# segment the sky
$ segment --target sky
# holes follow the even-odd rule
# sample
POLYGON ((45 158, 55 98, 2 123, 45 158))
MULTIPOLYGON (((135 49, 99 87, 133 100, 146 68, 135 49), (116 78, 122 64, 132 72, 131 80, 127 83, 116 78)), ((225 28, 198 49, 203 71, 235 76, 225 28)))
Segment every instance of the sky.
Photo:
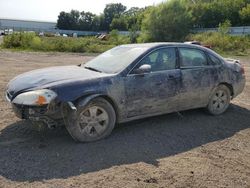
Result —
POLYGON ((60 12, 63 11, 69 12, 72 9, 83 11, 89 11, 96 14, 100 14, 104 9, 106 4, 111 3, 121 3, 129 8, 132 7, 144 7, 150 5, 155 5, 160 3, 165 0, 0 0, 0 18, 22 19, 29 20, 52 21, 57 21, 57 18, 60 12))

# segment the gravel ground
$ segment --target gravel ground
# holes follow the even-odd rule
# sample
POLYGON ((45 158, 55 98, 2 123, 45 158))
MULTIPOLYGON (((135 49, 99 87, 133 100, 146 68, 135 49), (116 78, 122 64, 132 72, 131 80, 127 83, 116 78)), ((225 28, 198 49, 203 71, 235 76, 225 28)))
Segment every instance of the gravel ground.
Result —
POLYGON ((75 143, 67 133, 65 129, 47 130, 43 132, 37 132, 32 130, 29 122, 20 120, 15 117, 9 104, 5 101, 4 93, 7 82, 16 75, 34 69, 51 66, 77 64, 87 61, 90 57, 79 54, 53 53, 33 53, 0 51, 0 187, 112 187, 222 187, 250 187, 250 63, 247 57, 241 58, 246 70, 247 84, 243 93, 232 101, 232 105, 225 114, 215 117, 209 115, 201 109, 181 112, 181 114, 174 113, 119 125, 108 138, 94 143, 80 144, 75 143))

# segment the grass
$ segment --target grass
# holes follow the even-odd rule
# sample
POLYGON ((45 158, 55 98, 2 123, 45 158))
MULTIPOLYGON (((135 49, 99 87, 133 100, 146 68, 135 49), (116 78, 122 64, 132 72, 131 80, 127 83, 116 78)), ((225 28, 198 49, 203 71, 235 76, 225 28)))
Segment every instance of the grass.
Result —
MULTIPOLYGON (((128 36, 124 36, 118 35, 118 31, 112 31, 109 36, 107 40, 103 41, 94 37, 82 37, 78 38, 64 37, 40 37, 32 33, 16 33, 4 37, 3 42, 0 48, 4 49, 8 49, 20 51, 33 51, 56 52, 65 52, 88 53, 101 53, 116 46, 121 44, 130 43, 130 40, 128 36)), ((187 40, 196 40, 202 42, 203 44, 210 45, 212 49, 224 56, 245 56, 250 54, 250 36, 231 36, 227 34, 218 32, 204 32, 206 33, 190 34, 187 38, 187 40)))
POLYGON ((37 36, 33 33, 15 33, 4 37, 3 41, 2 48, 19 50, 30 51, 39 51, 52 52, 56 51, 59 52, 63 52, 94 53, 101 53, 107 50, 112 48, 117 45, 129 43, 129 38, 125 36, 121 36, 115 33, 114 33, 105 41, 98 39, 94 37, 82 37, 78 38, 64 37, 41 37, 37 36))
POLYGON ((194 40, 202 42, 204 44, 209 45, 213 48, 212 49, 223 55, 229 55, 244 56, 249 54, 250 44, 250 36, 233 36, 226 34, 225 34, 218 32, 204 32, 206 33, 192 34, 188 36, 188 40, 194 40))

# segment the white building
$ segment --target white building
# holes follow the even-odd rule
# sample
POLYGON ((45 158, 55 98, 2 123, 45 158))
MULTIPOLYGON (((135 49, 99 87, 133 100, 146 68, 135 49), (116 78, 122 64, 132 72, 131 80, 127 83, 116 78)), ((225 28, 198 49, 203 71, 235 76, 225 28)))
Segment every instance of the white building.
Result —
POLYGON ((24 20, 12 19, 1 19, 0 17, 0 29, 12 29, 15 31, 34 31, 38 32, 42 31, 49 32, 54 32, 56 27, 56 22, 35 21, 24 20))
POLYGON ((73 36, 75 32, 77 35, 78 36, 84 36, 95 35, 99 32, 85 31, 65 30, 57 29, 56 26, 57 23, 56 22, 36 21, 28 20, 8 19, 4 18, 0 18, 0 30, 10 30, 15 32, 16 31, 34 31, 38 33, 40 32, 49 33, 55 33, 66 34, 72 36, 73 36))

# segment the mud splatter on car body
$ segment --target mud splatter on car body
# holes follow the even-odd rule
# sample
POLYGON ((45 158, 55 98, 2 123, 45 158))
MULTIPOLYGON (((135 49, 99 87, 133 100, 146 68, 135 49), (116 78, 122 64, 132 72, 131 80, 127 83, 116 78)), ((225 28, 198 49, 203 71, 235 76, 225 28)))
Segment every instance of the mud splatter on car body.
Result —
MULTIPOLYGON (((101 72, 85 69, 83 65, 77 66, 64 66, 41 69, 22 74, 9 82, 7 89, 7 98, 12 104, 15 112, 20 118, 46 122, 48 124, 55 124, 66 115, 64 112, 66 106, 75 105, 80 99, 83 100, 82 105, 86 105, 89 101, 98 96, 101 96, 111 103, 115 110, 118 123, 155 115, 195 108, 206 107, 210 96, 214 89, 220 84, 224 84, 230 88, 232 98, 242 92, 245 85, 245 77, 243 73, 243 69, 238 62, 229 62, 211 50, 200 46, 180 43, 152 43, 146 44, 124 45, 122 46, 139 47, 143 46, 147 50, 140 54, 121 71, 114 73, 109 73, 101 72), (174 69, 136 74, 132 72, 140 62, 150 54, 160 49, 166 48, 173 48, 176 56, 175 65, 174 69), (42 106, 30 106, 12 103, 15 97, 25 92, 38 90, 41 89, 48 89, 55 92, 57 96, 50 104, 42 106), (183 60, 180 53, 180 49, 192 49, 197 50, 204 54, 207 64, 203 66, 192 66, 182 67, 181 63, 183 60), (215 58, 214 62, 211 58, 215 58)), ((117 60, 118 65, 120 60, 117 60)))

